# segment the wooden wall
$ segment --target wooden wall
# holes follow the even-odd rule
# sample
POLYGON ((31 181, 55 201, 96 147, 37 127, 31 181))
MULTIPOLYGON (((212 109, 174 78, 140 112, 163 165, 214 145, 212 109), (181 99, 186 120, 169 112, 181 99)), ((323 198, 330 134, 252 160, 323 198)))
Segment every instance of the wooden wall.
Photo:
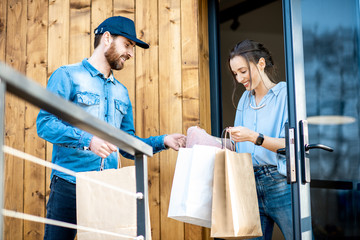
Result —
MULTIPOLYGON (((134 108, 136 134, 143 137, 162 134, 179 132, 186 133, 187 128, 193 125, 198 125, 210 132, 210 109, 208 55, 207 0, 20 0, 0 0, 0 59, 45 87, 51 73, 62 65, 77 62, 91 55, 93 48, 93 29, 105 18, 115 15, 127 16, 135 21, 138 36, 152 46, 147 50, 136 48, 135 59, 126 62, 125 69, 116 73, 116 78, 128 87, 134 108)), ((171 149, 156 155, 149 160, 149 197, 153 239, 176 240, 209 239, 209 230, 166 218, 167 214, 171 188, 177 153, 171 149)), ((49 182, 50 170, 11 156, 6 155, 5 178, 5 208, 44 217, 46 213, 45 207, 49 191, 49 182)), ((43 159, 50 160, 52 145, 37 137, 35 120, 39 109, 8 93, 6 97, 5 132, 5 144, 43 159)), ((42 239, 44 230, 43 224, 9 218, 5 218, 3 239, 42 239)), ((130 160, 122 159, 122 166, 133 164, 130 160)))

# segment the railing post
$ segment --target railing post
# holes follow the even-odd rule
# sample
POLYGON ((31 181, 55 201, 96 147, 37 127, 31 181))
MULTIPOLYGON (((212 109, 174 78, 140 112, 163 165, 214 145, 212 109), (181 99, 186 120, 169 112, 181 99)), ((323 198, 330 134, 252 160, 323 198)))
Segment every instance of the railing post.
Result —
POLYGON ((4 140, 4 128, 5 108, 5 95, 6 87, 5 82, 3 82, 0 77, 0 206, 1 210, 0 219, 0 237, 2 240, 3 232, 3 228, 4 226, 3 221, 4 219, 2 214, 2 210, 4 207, 4 186, 5 188, 4 181, 4 173, 5 175, 4 163, 5 159, 3 150, 4 140))
POLYGON ((137 236, 142 236, 146 239, 150 239, 151 229, 148 229, 149 224, 147 223, 151 220, 149 219, 148 198, 148 185, 147 162, 147 156, 143 154, 136 154, 135 157, 136 180, 136 192, 144 194, 142 199, 137 199, 137 236))

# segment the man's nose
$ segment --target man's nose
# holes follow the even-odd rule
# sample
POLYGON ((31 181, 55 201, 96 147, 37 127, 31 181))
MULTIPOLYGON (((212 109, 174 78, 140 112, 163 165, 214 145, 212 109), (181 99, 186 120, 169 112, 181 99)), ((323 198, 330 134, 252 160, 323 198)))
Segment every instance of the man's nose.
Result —
POLYGON ((134 55, 134 48, 131 48, 128 52, 129 57, 132 58, 134 55))

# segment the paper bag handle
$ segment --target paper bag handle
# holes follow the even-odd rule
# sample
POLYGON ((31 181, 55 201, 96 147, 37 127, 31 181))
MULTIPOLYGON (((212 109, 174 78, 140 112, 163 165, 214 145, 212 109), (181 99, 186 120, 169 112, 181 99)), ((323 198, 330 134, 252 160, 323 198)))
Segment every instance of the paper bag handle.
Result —
POLYGON ((221 135, 222 149, 225 149, 226 147, 227 134, 228 136, 229 134, 229 138, 231 146, 230 150, 232 151, 236 151, 236 144, 233 144, 233 142, 231 136, 231 135, 228 130, 229 129, 228 127, 224 129, 223 130, 221 135))

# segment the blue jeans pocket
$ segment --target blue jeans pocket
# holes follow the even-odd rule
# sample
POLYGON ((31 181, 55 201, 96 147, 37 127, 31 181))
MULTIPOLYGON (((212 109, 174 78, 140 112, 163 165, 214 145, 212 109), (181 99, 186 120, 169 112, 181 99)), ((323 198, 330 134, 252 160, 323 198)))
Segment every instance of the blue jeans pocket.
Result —
POLYGON ((277 170, 277 168, 272 168, 269 172, 270 175, 272 180, 273 180, 278 183, 285 181, 286 181, 286 177, 280 174, 277 170))

